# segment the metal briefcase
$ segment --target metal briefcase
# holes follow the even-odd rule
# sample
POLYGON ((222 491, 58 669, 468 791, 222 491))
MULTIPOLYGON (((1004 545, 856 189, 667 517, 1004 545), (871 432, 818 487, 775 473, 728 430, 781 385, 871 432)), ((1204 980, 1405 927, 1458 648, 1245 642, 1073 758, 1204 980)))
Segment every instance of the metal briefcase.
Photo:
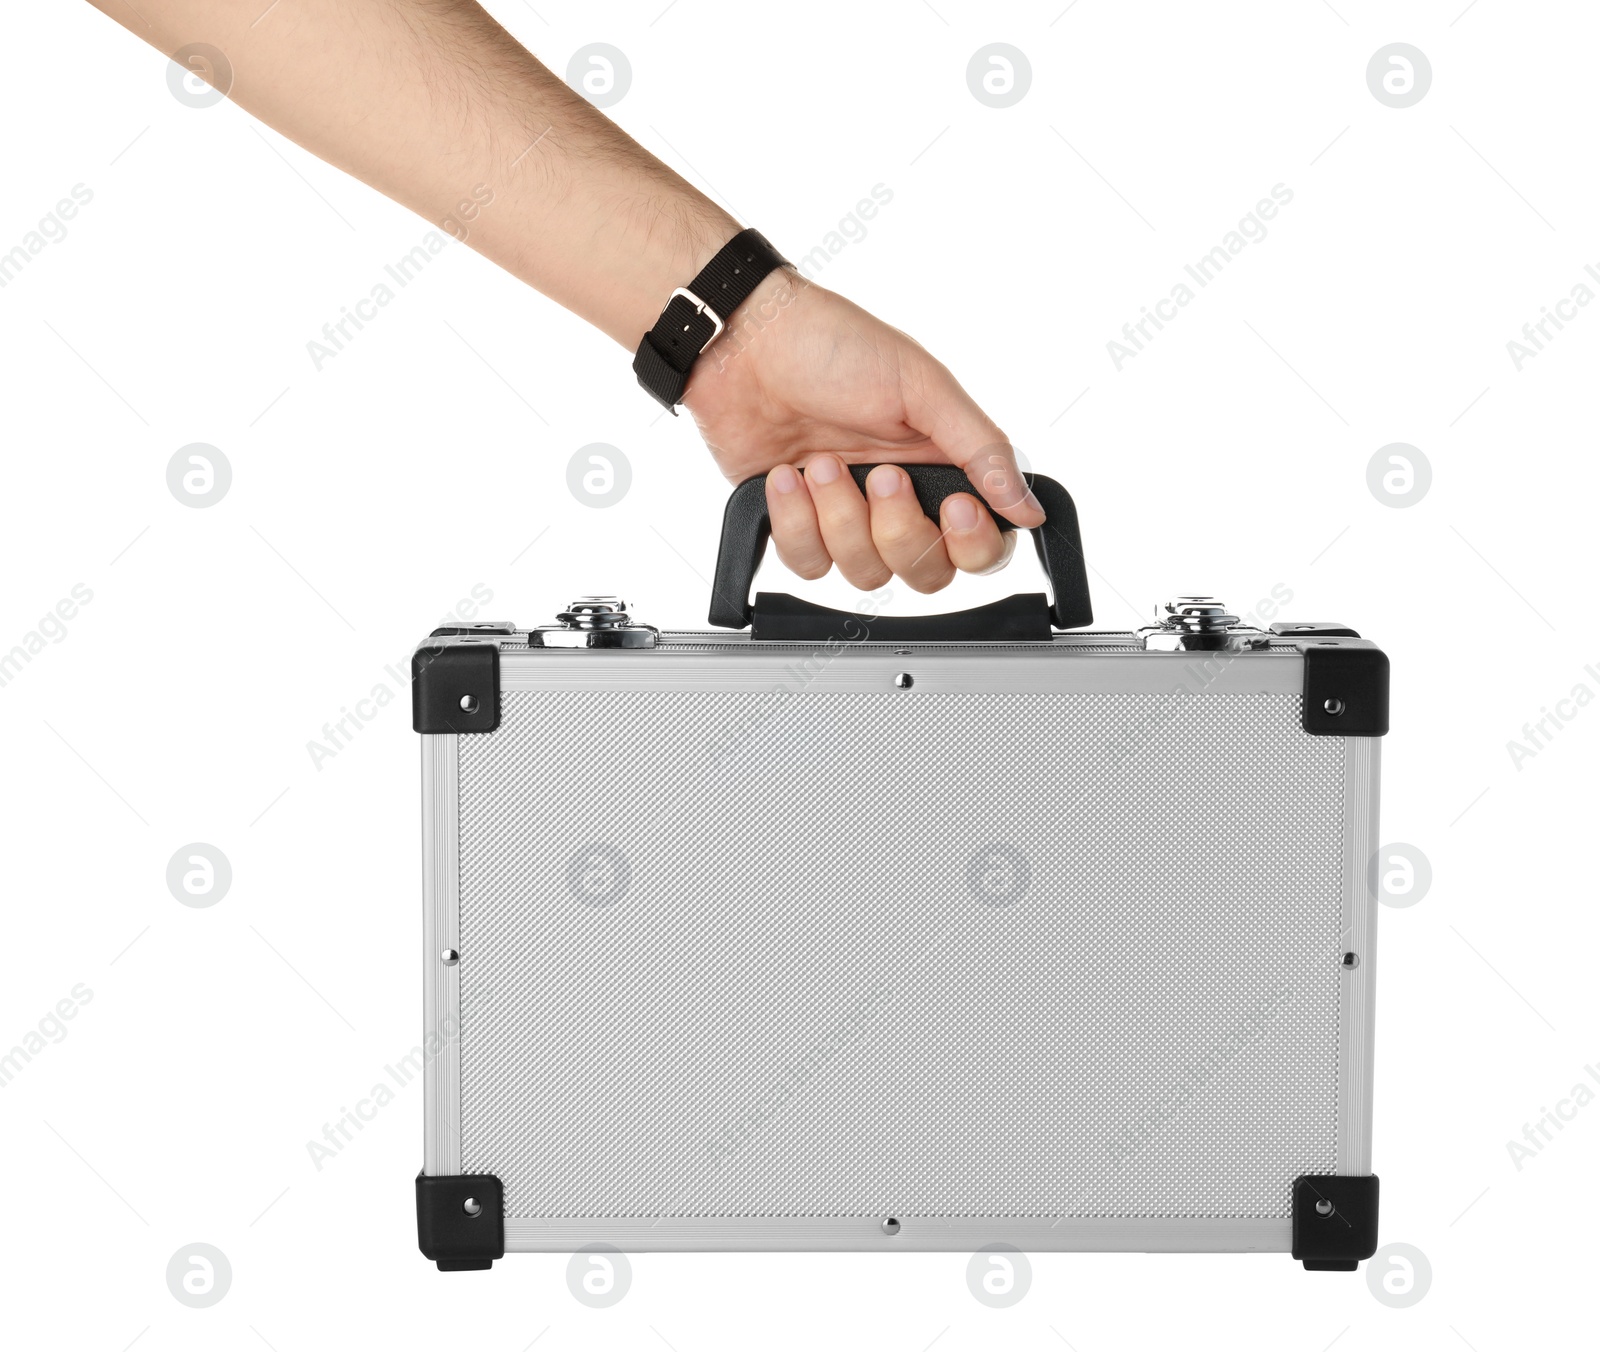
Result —
MULTIPOLYGON (((1058 484, 1032 479, 1049 521, 1033 538, 1053 590, 953 615, 898 618, 827 610, 784 595, 749 594, 769 534, 762 480, 739 486, 726 516, 709 632, 657 632, 610 598, 587 598, 535 629, 497 623, 438 630, 413 655, 414 722, 423 739, 426 1162, 416 1184, 420 1247, 442 1269, 484 1268, 506 1251, 704 1249, 1288 1251, 1312 1268, 1350 1269, 1376 1249, 1377 1183, 1370 1166, 1378 740, 1388 729, 1388 658, 1337 623, 1246 625, 1209 598, 1182 598, 1140 632, 1064 632, 1092 621, 1074 505, 1058 484)), ((925 509, 970 485, 951 468, 912 468, 925 509)))

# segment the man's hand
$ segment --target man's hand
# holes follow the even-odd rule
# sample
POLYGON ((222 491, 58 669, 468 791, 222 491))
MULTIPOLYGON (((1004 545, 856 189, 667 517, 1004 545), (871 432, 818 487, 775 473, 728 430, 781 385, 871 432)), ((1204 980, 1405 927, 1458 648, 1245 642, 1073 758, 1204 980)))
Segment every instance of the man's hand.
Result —
POLYGON ((783 564, 804 578, 822 577, 835 562, 848 582, 864 590, 877 589, 896 574, 916 591, 931 592, 946 586, 957 570, 982 574, 1005 564, 1017 537, 1002 534, 973 494, 947 497, 937 526, 923 514, 906 473, 887 464, 870 474, 864 498, 843 463, 950 463, 961 467, 994 510, 1020 527, 1037 527, 1045 517, 1019 473, 1007 438, 942 366, 916 342, 842 298, 783 269, 769 278, 734 316, 694 369, 685 400, 722 471, 735 483, 765 471, 773 539, 783 564))
MULTIPOLYGON (((740 228, 733 218, 637 144, 524 49, 473 0, 328 0, 262 9, 230 0, 91 0, 138 36, 170 54, 199 35, 222 50, 232 78, 224 93, 264 122, 411 208, 609 334, 631 354, 676 287, 693 278, 740 228), (469 194, 476 206, 468 229, 457 214, 469 194)), ((805 577, 822 576, 834 562, 857 587, 876 588, 893 572, 919 591, 937 590, 959 569, 982 572, 1003 562, 1009 548, 974 496, 956 495, 944 502, 939 529, 921 513, 905 473, 890 466, 873 474, 865 500, 840 462, 953 462, 997 511, 1024 528, 1044 519, 1019 476, 1006 438, 940 364, 913 341, 842 299, 784 269, 765 280, 695 367, 686 400, 722 469, 734 481, 767 471, 773 534, 783 561, 805 577)), ((626 364, 618 363, 618 397, 633 397, 626 364)))

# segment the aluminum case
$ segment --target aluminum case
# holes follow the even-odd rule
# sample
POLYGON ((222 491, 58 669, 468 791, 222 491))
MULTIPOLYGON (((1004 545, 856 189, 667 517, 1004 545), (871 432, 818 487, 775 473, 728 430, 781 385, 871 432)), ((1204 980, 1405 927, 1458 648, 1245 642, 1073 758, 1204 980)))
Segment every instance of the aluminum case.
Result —
POLYGON ((1335 1206, 1303 1179, 1370 1177, 1376 905, 1369 865, 1377 845, 1380 738, 1332 688, 1373 675, 1355 659, 1382 655, 1340 625, 1232 626, 1208 649, 1137 632, 1058 632, 1047 642, 885 642, 845 625, 832 642, 761 642, 741 633, 639 630, 638 644, 557 646, 584 618, 574 606, 552 627, 485 625, 440 632, 418 647, 414 683, 422 746, 425 1145, 419 1195, 465 1237, 423 1240, 442 1268, 486 1266, 501 1251, 702 1249, 1284 1251, 1317 1266, 1354 1267, 1346 1250, 1300 1233, 1335 1206), (477 1178, 505 1194, 499 1226, 457 1223, 477 1178), (1344 715, 1363 735, 1329 732, 1344 715))

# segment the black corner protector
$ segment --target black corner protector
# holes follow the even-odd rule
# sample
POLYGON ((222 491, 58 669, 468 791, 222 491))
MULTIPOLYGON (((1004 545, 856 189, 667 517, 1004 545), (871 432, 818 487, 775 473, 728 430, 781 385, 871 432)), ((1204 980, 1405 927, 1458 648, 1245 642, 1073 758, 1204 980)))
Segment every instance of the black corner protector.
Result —
POLYGON ((1282 637, 1339 637, 1360 638, 1359 632, 1339 622, 1325 621, 1293 622, 1274 622, 1269 627, 1272 634, 1282 637))
POLYGON ((1301 1175, 1292 1184, 1292 1257, 1303 1262, 1306 1270, 1351 1271, 1376 1251, 1378 1238, 1379 1182, 1377 1175, 1301 1175))
POLYGON ((1342 637, 1301 639, 1294 646, 1305 658, 1302 719, 1303 730, 1312 735, 1378 737, 1389 732, 1390 663, 1386 654, 1370 641, 1342 637))
POLYGON ((495 642, 454 639, 421 644, 412 656, 413 729, 420 733, 478 733, 495 731, 500 720, 499 648, 495 642))
POLYGON ((418 1242, 422 1255, 436 1262, 440 1271, 484 1270, 504 1255, 503 1189, 499 1178, 490 1174, 438 1176, 418 1175, 416 1179, 418 1242))
POLYGON ((472 622, 455 625, 442 626, 431 631, 429 637, 445 637, 485 635, 512 636, 518 632, 514 621, 472 622))

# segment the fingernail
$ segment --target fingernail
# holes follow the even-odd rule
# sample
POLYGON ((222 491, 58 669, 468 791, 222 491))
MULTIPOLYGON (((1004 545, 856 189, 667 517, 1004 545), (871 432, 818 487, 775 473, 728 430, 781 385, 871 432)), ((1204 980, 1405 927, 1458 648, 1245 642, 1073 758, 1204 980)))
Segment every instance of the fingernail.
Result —
POLYGON ((768 477, 768 481, 777 493, 786 494, 794 492, 800 485, 800 480, 794 469, 787 465, 781 465, 772 471, 768 477))
POLYGON ((1026 503, 1042 515, 1044 515, 1042 506, 1030 488, 1026 495, 1026 503))
POLYGON ((881 498, 887 498, 896 494, 901 487, 901 476, 899 471, 890 466, 878 466, 868 477, 868 484, 875 496, 881 498))
POLYGON ((807 465, 807 473, 816 482, 826 485, 839 479, 841 469, 839 461, 831 455, 823 455, 807 465))
POLYGON ((979 520, 977 508, 974 502, 968 497, 954 497, 947 500, 945 507, 945 513, 949 527, 954 530, 965 531, 975 528, 979 520))
POLYGON ((1002 538, 1002 551, 998 560, 988 568, 979 571, 978 576, 986 576, 1003 570, 1010 563, 1016 548, 1019 532, 1013 531, 1004 534, 1002 538))

